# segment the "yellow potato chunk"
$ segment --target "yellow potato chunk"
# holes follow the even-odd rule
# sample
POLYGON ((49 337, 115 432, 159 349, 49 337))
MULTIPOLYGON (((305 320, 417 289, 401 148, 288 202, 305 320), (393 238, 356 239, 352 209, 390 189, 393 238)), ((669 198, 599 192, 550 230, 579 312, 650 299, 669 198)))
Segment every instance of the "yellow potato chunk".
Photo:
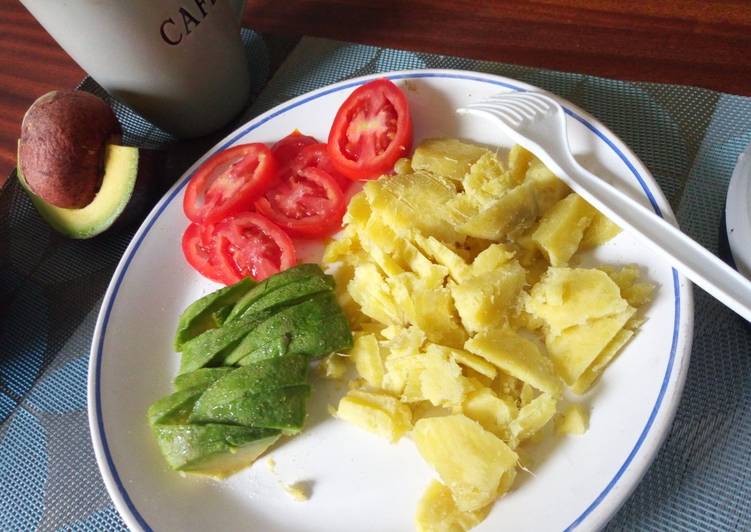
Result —
POLYGON ((422 358, 423 362, 423 368, 419 376, 421 400, 426 400, 435 406, 444 406, 448 407, 461 405, 468 388, 467 379, 462 374, 462 370, 453 358, 441 350, 429 349, 422 358))
POLYGON ((347 209, 343 218, 343 223, 346 225, 350 225, 356 227, 363 227, 367 222, 371 216, 372 212, 367 196, 361 191, 350 199, 347 209))
POLYGON ((591 222, 597 211, 575 193, 572 193, 555 204, 541 220, 537 228, 532 235, 532 239, 543 250, 552 266, 560 266, 565 265, 578 249, 585 230, 591 222))
POLYGON ((461 242, 464 238, 446 218, 445 213, 436 206, 448 204, 456 195, 455 184, 448 178, 425 172, 418 172, 414 174, 389 176, 382 179, 369 181, 364 185, 364 190, 374 215, 378 216, 401 236, 410 236, 415 230, 425 234, 432 235, 445 242, 461 242))
POLYGON ((462 511, 473 511, 481 509, 495 500, 500 481, 504 472, 516 465, 518 457, 501 439, 486 430, 477 422, 461 414, 447 416, 423 418, 416 423, 412 435, 420 454, 437 472, 450 491, 458 509, 462 511))
POLYGON ((471 369, 492 380, 496 377, 497 373, 496 367, 480 357, 477 356, 462 349, 430 343, 428 343, 425 350, 427 353, 434 352, 439 352, 455 359, 460 364, 471 369))
POLYGON ((384 368, 379 346, 378 342, 374 334, 364 334, 360 335, 356 335, 350 354, 359 375, 372 387, 377 388, 381 387, 384 374, 384 368))
POLYGON ((520 184, 526 176, 531 161, 535 159, 534 155, 520 145, 514 145, 509 152, 508 158, 509 164, 509 171, 515 183, 520 184))
POLYGON ((338 380, 345 376, 347 369, 347 359, 338 353, 334 353, 322 359, 319 369, 319 371, 325 379, 338 380))
POLYGON ((621 297, 618 285, 606 274, 600 270, 579 268, 551 268, 532 289, 525 305, 527 311, 545 321, 553 335, 559 334, 564 330, 572 326, 585 324, 590 320, 623 312, 629 308, 627 301, 621 297))
POLYGON ((397 307, 390 292, 388 285, 374 263, 364 263, 355 267, 353 279, 349 283, 347 287, 348 292, 354 301, 359 305, 362 312, 367 316, 382 323, 392 325, 400 325, 406 323, 403 312, 397 307))
POLYGON ((394 172, 397 174, 410 174, 414 172, 411 163, 411 159, 403 157, 403 158, 398 159, 394 165, 394 172))
POLYGON ((465 193, 471 201, 481 207, 487 205, 500 197, 518 184, 509 172, 505 171, 502 164, 495 153, 487 152, 480 157, 469 169, 463 180, 463 186, 465 193))
POLYGON ((556 400, 548 394, 542 394, 520 409, 516 418, 510 423, 509 427, 513 440, 517 445, 523 441, 533 436, 547 424, 552 419, 556 412, 557 404, 556 400))
POLYGON ((357 390, 352 390, 340 400, 336 413, 337 417, 387 439, 393 443, 411 428, 411 410, 395 398, 388 395, 357 390))
POLYGON ((463 258, 456 253, 450 248, 442 243, 432 236, 424 237, 419 234, 415 236, 415 241, 422 250, 437 263, 448 268, 449 273, 454 280, 458 282, 469 277, 471 270, 469 265, 465 262, 463 258))
POLYGON ((490 245, 476 255, 471 265, 472 275, 476 276, 492 272, 511 261, 515 257, 515 252, 506 245, 496 243, 490 245))
POLYGON ((425 332, 428 339, 433 342, 454 347, 462 347, 468 335, 463 328, 459 325, 450 288, 430 289, 416 290, 412 295, 415 311, 414 323, 425 332))
POLYGON ((588 430, 589 420, 589 414, 587 410, 583 405, 577 404, 572 404, 566 408, 557 422, 556 427, 557 434, 566 435, 582 435, 588 430))
POLYGON ((585 231, 579 247, 580 250, 588 250, 603 244, 610 240, 619 234, 622 230, 616 224, 611 221, 603 214, 598 211, 595 214, 590 224, 585 231))
POLYGON ((652 283, 640 281, 640 271, 638 266, 634 264, 630 264, 619 268, 608 266, 603 266, 599 268, 607 273, 612 280, 619 286, 622 296, 631 305, 635 307, 639 307, 651 301, 655 287, 652 283))
POLYGON ((465 349, 483 358, 492 363, 508 374, 535 387, 539 390, 555 396, 561 393, 561 384, 553 369, 550 360, 542 354, 536 344, 510 329, 503 329, 483 331, 465 343, 465 349))
POLYGON ((489 328, 498 327, 506 323, 510 314, 517 308, 518 299, 526 281, 525 270, 515 260, 509 262, 493 271, 473 277, 451 287, 454 304, 465 328, 471 332, 477 332, 489 328))
POLYGON ((523 183, 496 200, 488 204, 485 208, 457 228, 462 233, 469 236, 496 241, 503 239, 510 233, 522 230, 532 225, 539 215, 539 209, 535 200, 534 187, 528 183, 523 183))
POLYGON ((508 427, 511 422, 517 415, 517 407, 512 401, 498 397, 492 390, 486 387, 482 387, 468 394, 462 406, 462 412, 468 417, 478 422, 487 430, 497 435, 503 439, 508 439, 510 433, 508 427))
POLYGON ((582 394, 586 392, 598 378, 624 345, 630 340, 634 333, 632 330, 624 328, 617 332, 613 338, 579 377, 570 388, 577 394, 582 394))
POLYGON ((415 149, 412 159, 411 165, 414 170, 422 170, 454 180, 461 180, 473 164, 486 153, 491 153, 486 148, 454 139, 429 139, 424 141, 415 149))
POLYGON ((416 532, 465 532, 475 527, 486 518, 492 506, 490 505, 474 511, 459 511, 448 487, 436 480, 432 480, 419 502, 415 518, 416 532))
POLYGON ((533 188, 536 202, 539 210, 539 215, 542 216, 560 200, 570 193, 569 187, 563 182, 537 158, 533 158, 529 164, 525 178, 525 183, 531 184, 533 188))
POLYGON ((592 320, 585 324, 568 328, 557 336, 550 334, 546 336, 546 347, 559 375, 567 384, 572 385, 596 359, 600 353, 604 350, 635 312, 634 307, 627 307, 627 309, 619 313, 609 316, 592 320))

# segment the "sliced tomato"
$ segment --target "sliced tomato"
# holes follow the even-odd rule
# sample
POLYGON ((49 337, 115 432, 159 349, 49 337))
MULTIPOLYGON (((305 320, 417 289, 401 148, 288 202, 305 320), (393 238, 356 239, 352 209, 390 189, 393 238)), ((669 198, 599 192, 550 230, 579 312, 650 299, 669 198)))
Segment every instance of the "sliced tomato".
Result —
POLYGON ((290 235, 304 237, 321 237, 330 235, 340 228, 346 206, 342 190, 334 179, 322 169, 310 166, 303 169, 298 173, 289 176, 274 187, 268 190, 264 196, 255 203, 256 210, 286 230, 290 235))
POLYGON ((222 270, 226 270, 231 278, 230 282, 236 282, 249 275, 259 281, 288 268, 296 264, 296 253, 292 240, 281 228, 265 217, 257 213, 246 212, 225 219, 216 225, 213 232, 214 242, 214 252, 216 259, 222 270))
POLYGON ((250 208, 254 202, 273 182, 276 175, 277 165, 270 149, 262 143, 241 145, 219 152, 204 162, 193 175, 186 190, 183 204, 185 213, 190 220, 201 223, 211 223, 250 208))
POLYGON ((295 129, 294 131, 274 144, 270 149, 280 166, 283 166, 294 159, 303 148, 310 145, 319 143, 314 137, 302 134, 299 130, 295 129))
MULTIPOLYGON (((230 282, 223 266, 216 262, 214 252, 214 244, 205 227, 195 223, 191 223, 184 233, 182 240, 182 249, 187 262, 202 275, 216 282, 227 284, 230 282)), ((207 230, 210 234, 211 229, 207 230)))
POLYGON ((408 155, 412 142, 412 123, 408 103, 405 95, 395 84, 386 79, 377 79, 359 87, 346 99, 336 114, 328 139, 328 152, 335 167, 343 174, 353 180, 373 179, 391 170, 398 159, 408 155))
POLYGON ((282 181, 292 175, 299 175, 306 168, 314 167, 322 170, 334 179, 339 185, 342 191, 345 191, 351 183, 349 179, 340 173, 333 164, 327 150, 327 145, 322 143, 317 143, 304 147, 294 159, 280 170, 279 174, 282 181))

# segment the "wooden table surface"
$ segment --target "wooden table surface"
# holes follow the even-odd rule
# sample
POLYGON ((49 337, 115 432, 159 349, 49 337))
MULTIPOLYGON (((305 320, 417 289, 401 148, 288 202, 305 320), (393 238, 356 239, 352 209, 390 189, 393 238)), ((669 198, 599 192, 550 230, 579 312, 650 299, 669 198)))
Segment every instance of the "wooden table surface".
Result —
MULTIPOLYGON (((412 50, 447 54, 600 75, 614 78, 687 84, 751 96, 751 0, 523 0, 512 1, 444 0, 248 0, 244 21, 245 25, 268 34, 295 37, 310 35, 412 50)), ((15 164, 15 148, 24 112, 37 96, 54 89, 74 87, 85 74, 55 43, 17 0, 3 0, 0 36, 0 183, 15 164)))

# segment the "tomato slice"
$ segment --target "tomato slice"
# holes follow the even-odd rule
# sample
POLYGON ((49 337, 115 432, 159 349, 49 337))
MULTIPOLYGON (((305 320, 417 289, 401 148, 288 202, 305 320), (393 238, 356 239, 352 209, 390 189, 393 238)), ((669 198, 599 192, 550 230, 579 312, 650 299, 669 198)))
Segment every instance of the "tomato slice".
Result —
POLYGON ((412 144, 412 123, 408 103, 405 95, 395 84, 386 79, 377 79, 359 87, 347 98, 337 112, 328 139, 328 152, 335 167, 343 174, 353 180, 374 179, 392 169, 395 162, 401 157, 407 156, 412 144))
POLYGON ((304 147, 314 144, 318 144, 318 142, 314 137, 302 134, 299 130, 295 129, 294 131, 274 144, 271 148, 271 152, 275 157, 281 167, 294 159, 304 147))
POLYGON ((291 175, 299 175, 303 169, 311 167, 319 168, 325 172, 338 183, 342 191, 345 191, 351 183, 349 179, 340 173, 333 164, 327 150, 327 145, 322 143, 317 143, 304 147, 293 160, 280 170, 279 174, 282 180, 286 179, 291 175))
POLYGON ((185 213, 191 221, 202 223, 215 222, 251 207, 254 201, 272 184, 276 174, 277 166, 275 159, 268 147, 260 143, 241 145, 219 152, 204 162, 192 176, 185 193, 183 204, 185 213))
POLYGON ((255 202, 256 210, 286 230, 291 236, 316 237, 328 236, 340 228, 346 206, 342 190, 333 178, 322 169, 310 166, 303 169, 298 173, 289 176, 279 184, 267 191, 265 195, 255 202))
POLYGON ((214 252, 216 259, 222 270, 226 270, 231 278, 229 282, 236 282, 249 275, 259 281, 296 264, 296 253, 292 240, 282 229, 265 217, 257 213, 247 212, 223 220, 214 227, 214 252))
POLYGON ((191 223, 184 233, 182 240, 182 249, 187 262, 202 275, 216 282, 226 284, 230 282, 226 273, 222 265, 217 264, 214 254, 214 244, 211 240, 210 234, 207 234, 207 228, 195 223, 191 223))

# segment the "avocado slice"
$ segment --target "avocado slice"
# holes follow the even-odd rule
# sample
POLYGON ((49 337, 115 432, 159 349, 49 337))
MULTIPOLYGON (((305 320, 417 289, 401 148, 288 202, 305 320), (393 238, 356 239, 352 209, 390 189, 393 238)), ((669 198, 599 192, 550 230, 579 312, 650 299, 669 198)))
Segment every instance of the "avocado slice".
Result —
POLYGON ((310 385, 304 384, 269 390, 258 393, 244 395, 226 402, 212 402, 199 400, 195 405, 189 419, 190 423, 216 423, 275 429, 281 429, 287 434, 299 432, 302 428, 307 412, 306 405, 310 392, 310 385))
POLYGON ((135 187, 139 163, 139 152, 138 148, 107 144, 104 162, 104 176, 99 190, 93 200, 83 208, 77 209, 60 208, 47 203, 30 189, 21 171, 21 163, 17 168, 17 176, 22 188, 26 191, 39 214, 57 231, 70 238, 83 239, 94 237, 110 227, 119 217, 129 202, 135 187))
POLYGON ((185 309, 179 319, 174 344, 176 351, 181 351, 184 343, 210 329, 219 327, 223 324, 233 305, 249 291, 256 283, 249 276, 236 283, 222 288, 210 293, 194 302, 185 309))
POLYGON ((208 387, 194 407, 193 412, 209 412, 214 405, 230 402, 248 395, 259 394, 268 391, 307 383, 309 360, 303 355, 291 355, 278 358, 269 358, 253 364, 235 369, 226 374, 208 387))
MULTIPOLYGON (((230 322, 246 314, 247 310, 262 298, 264 299, 278 289, 299 281, 306 280, 315 277, 323 280, 331 291, 334 287, 334 282, 332 277, 325 274, 318 264, 306 263, 288 269, 272 276, 263 281, 257 285, 238 301, 226 321, 230 322)), ((283 297, 273 299, 273 303, 264 305, 264 309, 276 303, 284 302, 285 298, 294 297, 294 294, 285 293, 283 297)))
POLYGON ((281 336, 273 339, 269 342, 262 345, 241 358, 236 364, 240 366, 246 366, 269 358, 282 357, 286 355, 289 351, 289 346, 291 339, 291 334, 285 334, 281 336))
POLYGON ((154 402, 149 408, 147 412, 147 416, 149 423, 152 427, 158 424, 178 424, 186 422, 193 409, 195 403, 208 387, 208 384, 191 387, 177 391, 154 402))
POLYGON ((206 388, 234 369, 227 367, 217 367, 215 368, 202 368, 195 371, 177 376, 174 381, 175 390, 179 391, 196 386, 202 386, 206 388))
MULTIPOLYGON (((265 294, 246 307, 239 319, 256 314, 268 309, 280 309, 303 301, 314 295, 324 292, 332 292, 333 279, 329 276, 322 277, 314 276, 297 280, 276 289, 265 294)), ((232 313, 224 321, 232 321, 232 313)), ((233 311, 238 308, 239 302, 233 311)))
MULTIPOLYGON (((289 340, 286 350, 287 354, 304 354, 312 358, 320 357, 336 351, 349 349, 352 345, 352 334, 347 320, 337 302, 333 293, 325 292, 313 296, 301 303, 281 309, 251 330, 224 360, 223 365, 233 365, 259 349, 257 356, 263 358, 264 354, 259 348, 288 336, 289 340)), ((254 360, 250 359, 245 364, 254 360)))
POLYGON ((207 424, 203 425, 157 425, 153 427, 153 432, 163 455, 172 469, 219 478, 224 478, 249 465, 278 440, 281 434, 279 430, 247 427, 219 424, 207 424))

